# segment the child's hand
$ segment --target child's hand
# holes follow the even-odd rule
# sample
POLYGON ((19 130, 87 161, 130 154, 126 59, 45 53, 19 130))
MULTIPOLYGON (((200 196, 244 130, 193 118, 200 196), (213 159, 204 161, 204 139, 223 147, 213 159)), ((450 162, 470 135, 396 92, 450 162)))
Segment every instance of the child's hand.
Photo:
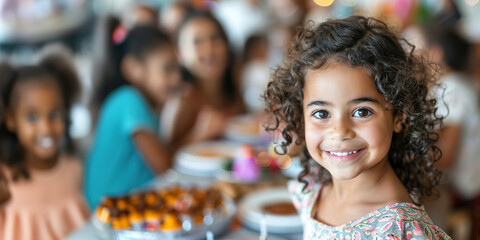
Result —
POLYGON ((194 141, 200 141, 217 138, 222 136, 228 123, 229 117, 217 110, 209 107, 203 107, 200 111, 196 121, 195 127, 193 131, 193 137, 194 141))
POLYGON ((0 168, 0 207, 10 199, 10 192, 7 184, 7 180, 4 175, 2 170, 0 168))

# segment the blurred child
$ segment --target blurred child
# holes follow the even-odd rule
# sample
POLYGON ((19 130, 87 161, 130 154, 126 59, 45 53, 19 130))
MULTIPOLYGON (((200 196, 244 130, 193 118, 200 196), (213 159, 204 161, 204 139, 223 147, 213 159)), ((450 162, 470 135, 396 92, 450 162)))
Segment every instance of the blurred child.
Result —
POLYGON ((430 55, 433 61, 441 65, 444 69, 444 73, 440 80, 443 88, 438 89, 439 106, 439 111, 444 117, 444 129, 440 132, 439 145, 442 151, 442 158, 436 165, 442 168, 447 169, 454 167, 463 169, 455 169, 451 176, 455 185, 463 196, 467 198, 473 198, 476 194, 480 193, 480 175, 477 174, 480 170, 479 168, 475 169, 476 163, 480 152, 478 147, 480 143, 480 135, 474 130, 480 128, 480 121, 479 89, 477 85, 475 77, 469 72, 470 60, 470 56, 472 48, 468 41, 452 29, 439 29, 429 32, 427 36, 430 47, 430 55))
POLYGON ((175 118, 173 122, 172 131, 169 135, 173 142, 184 144, 222 137, 229 119, 243 110, 243 104, 238 89, 234 68, 233 55, 229 47, 227 36, 218 21, 209 12, 192 12, 184 18, 180 25, 177 38, 177 45, 181 64, 184 68, 185 78, 191 81, 191 87, 185 91, 176 108, 175 118))
POLYGON ((308 25, 299 32, 283 66, 278 67, 264 95, 268 111, 272 116, 272 124, 267 130, 281 130, 284 140, 280 146, 284 152, 292 144, 306 143, 302 164, 304 169, 299 175, 299 181, 289 181, 289 188, 304 225, 304 239, 452 239, 432 222, 421 205, 425 198, 430 195, 437 184, 441 174, 433 165, 440 155, 440 150, 433 145, 436 139, 435 128, 441 121, 435 114, 435 100, 428 97, 428 85, 434 83, 435 79, 426 62, 409 52, 405 54, 397 36, 382 22, 372 18, 354 16, 343 19, 331 20, 315 25, 308 25))
MULTIPOLYGON (((427 40, 429 44, 429 54, 432 60, 443 67, 444 73, 440 79, 441 88, 434 89, 438 99, 438 113, 444 117, 444 125, 439 132, 438 146, 442 151, 442 158, 435 164, 447 174, 448 186, 444 185, 445 197, 426 205, 427 209, 434 220, 439 219, 447 224, 451 208, 450 195, 459 196, 457 204, 462 205, 471 213, 473 208, 475 199, 480 202, 480 163, 479 159, 480 153, 480 91, 473 72, 470 68, 471 62, 472 45, 463 37, 453 29, 436 29, 430 28, 427 35, 427 40)), ((470 225, 461 223, 463 229, 470 225)), ((463 237, 452 235, 456 239, 463 239, 463 237)))
POLYGON ((79 84, 77 77, 69 61, 60 55, 51 54, 44 57, 37 66, 3 67, 0 74, 2 83, 1 95, 5 111, 4 118, 0 127, 1 163, 0 167, 4 172, 11 191, 11 199, 0 213, 0 239, 63 239, 71 232, 84 224, 88 217, 88 208, 82 196, 82 169, 80 161, 68 154, 73 149, 69 133, 70 119, 69 114, 73 101, 78 94, 79 84))
POLYGON ((268 64, 269 45, 267 35, 256 34, 247 38, 244 49, 243 62, 243 66, 241 76, 241 84, 243 99, 249 112, 264 112, 264 105, 261 96, 265 90, 270 76, 270 68, 268 64))
MULTIPOLYGON (((172 155, 171 149, 158 139, 159 115, 167 96, 175 91, 180 75, 177 60, 174 53, 174 49, 167 35, 154 26, 150 25, 135 26, 121 42, 114 43, 110 38, 110 54, 103 64, 106 72, 110 71, 111 75, 105 75, 99 84, 98 100, 101 107, 97 124, 95 139, 86 165, 85 194, 91 208, 95 207, 100 201, 102 197, 109 195, 113 196, 125 194, 153 179, 155 175, 162 172, 170 167, 172 155)), ((106 32, 111 37, 112 32, 106 32)))

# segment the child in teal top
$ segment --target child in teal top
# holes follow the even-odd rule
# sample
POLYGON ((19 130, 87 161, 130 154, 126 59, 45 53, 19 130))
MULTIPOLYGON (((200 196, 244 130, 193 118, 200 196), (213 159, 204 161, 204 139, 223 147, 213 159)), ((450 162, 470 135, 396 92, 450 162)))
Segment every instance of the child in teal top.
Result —
POLYGON ((166 34, 154 26, 145 25, 134 27, 121 42, 114 46, 114 70, 111 78, 102 79, 102 84, 98 95, 102 104, 94 142, 86 163, 85 192, 90 207, 94 209, 104 196, 116 196, 128 193, 132 189, 140 187, 154 178, 155 174, 160 173, 171 166, 172 150, 158 139, 159 115, 163 105, 169 94, 173 93, 179 81, 180 74, 173 48, 166 34))
POLYGON ((277 67, 264 95, 272 121, 267 130, 280 131, 283 137, 278 150, 286 153, 292 143, 305 145, 301 162, 303 169, 297 180, 289 183, 290 192, 304 224, 304 239, 451 239, 446 233, 433 224, 421 205, 424 199, 431 195, 442 174, 433 166, 442 154, 434 144, 438 138, 434 128, 443 120, 436 115, 435 100, 428 95, 428 88, 436 83, 433 71, 421 56, 414 55, 412 46, 405 52, 398 37, 381 21, 371 18, 355 16, 344 19, 330 20, 316 25, 310 24, 299 32, 292 47, 288 52, 284 65, 277 67))
POLYGON ((149 107, 142 95, 134 88, 130 86, 123 86, 111 94, 106 100, 99 118, 95 141, 87 162, 87 189, 89 204, 93 208, 97 205, 102 196, 109 196, 127 193, 131 189, 138 187, 154 178, 156 172, 151 169, 143 159, 136 147, 131 135, 137 130, 150 131, 153 135, 157 133, 159 124, 158 117, 149 107))

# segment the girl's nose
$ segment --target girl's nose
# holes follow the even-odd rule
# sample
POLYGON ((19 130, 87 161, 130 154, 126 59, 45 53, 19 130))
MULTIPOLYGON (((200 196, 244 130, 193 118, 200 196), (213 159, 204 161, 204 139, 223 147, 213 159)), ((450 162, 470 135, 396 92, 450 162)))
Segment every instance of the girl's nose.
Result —
POLYGON ((39 130, 40 134, 45 135, 50 135, 52 131, 53 125, 50 120, 44 119, 45 120, 41 120, 39 124, 39 130))
POLYGON ((332 140, 341 141, 349 140, 354 138, 356 134, 355 133, 352 128, 350 119, 346 117, 341 117, 333 120, 332 123, 329 133, 330 137, 332 140))
POLYGON ((204 49, 202 49, 204 54, 208 55, 212 54, 213 51, 215 47, 214 44, 216 43, 212 42, 214 41, 209 40, 205 41, 202 47, 204 49))

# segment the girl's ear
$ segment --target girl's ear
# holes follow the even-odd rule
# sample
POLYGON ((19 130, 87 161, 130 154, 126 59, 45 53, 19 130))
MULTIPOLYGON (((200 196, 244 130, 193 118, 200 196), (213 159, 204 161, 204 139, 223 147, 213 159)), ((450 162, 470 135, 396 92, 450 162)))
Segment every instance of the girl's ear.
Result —
POLYGON ((13 118, 13 115, 10 110, 6 110, 4 111, 5 119, 5 125, 8 130, 14 132, 16 128, 16 126, 15 122, 13 118))
POLYGON ((136 83, 142 79, 143 77, 143 70, 142 65, 139 61, 139 60, 134 57, 130 55, 126 55, 123 59, 121 63, 121 69, 120 69, 126 80, 131 83, 136 83))
POLYGON ((398 115, 394 116, 394 122, 393 129, 395 133, 400 133, 400 132, 402 129, 403 115, 401 114, 396 114, 398 115))

